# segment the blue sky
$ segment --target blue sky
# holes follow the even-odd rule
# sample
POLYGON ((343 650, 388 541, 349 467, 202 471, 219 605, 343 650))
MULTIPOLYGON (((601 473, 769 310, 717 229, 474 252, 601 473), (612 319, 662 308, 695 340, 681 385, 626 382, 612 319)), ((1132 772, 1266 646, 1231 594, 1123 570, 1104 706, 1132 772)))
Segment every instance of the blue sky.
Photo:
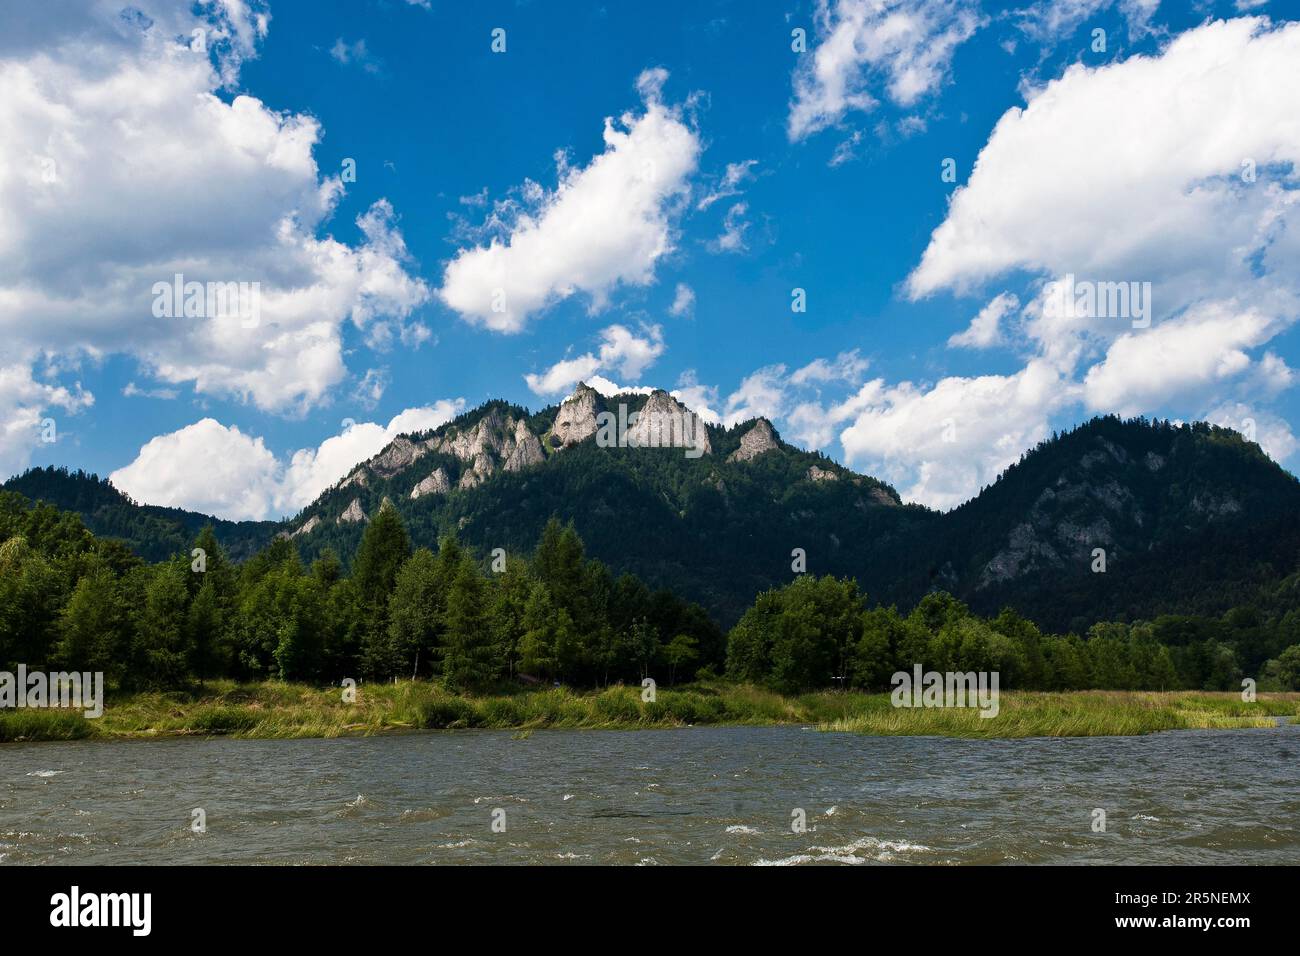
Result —
POLYGON ((1292 468, 1297 299, 1295 196, 1300 88, 1300 4, 1080 0, 994 5, 955 0, 770 3, 412 3, 390 0, 185 3, 84 1, 48 5, 46 15, 0 12, 0 70, 16 95, 0 108, 0 171, 0 318, 0 471, 55 463, 105 473, 136 498, 242 518, 290 515, 399 430, 428 426, 492 397, 536 408, 562 399, 579 377, 621 387, 663 387, 724 424, 766 414, 787 439, 893 482, 907 498, 946 508, 963 501, 1049 432, 1104 412, 1218 421, 1252 431, 1270 453, 1292 468), (150 286, 180 271, 190 280, 260 283, 258 327, 150 314, 150 286), (1069 273, 1087 281, 1152 283, 1150 328, 1105 315, 1067 322, 1043 317, 1043 286, 1069 273), (792 290, 805 290, 807 311, 792 311, 792 290))

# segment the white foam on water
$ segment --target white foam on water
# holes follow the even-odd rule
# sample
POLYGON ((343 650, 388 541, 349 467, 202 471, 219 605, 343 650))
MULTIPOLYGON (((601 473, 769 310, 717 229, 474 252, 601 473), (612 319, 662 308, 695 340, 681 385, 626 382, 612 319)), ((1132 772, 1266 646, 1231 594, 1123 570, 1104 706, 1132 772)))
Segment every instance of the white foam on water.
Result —
POLYGON ((46 778, 65 773, 67 771, 57 770, 39 770, 27 773, 26 776, 31 777, 46 778))
POLYGON ((808 852, 774 860, 761 859, 751 864, 757 866, 787 866, 811 863, 839 863, 851 865, 860 865, 871 861, 890 862, 899 854, 933 852, 931 847, 904 841, 884 841, 871 837, 865 837, 841 847, 811 847, 808 852), (866 855, 859 855, 861 851, 866 851, 866 855))
POLYGON ((753 835, 760 833, 759 829, 744 825, 731 825, 726 827, 726 833, 738 834, 753 835))

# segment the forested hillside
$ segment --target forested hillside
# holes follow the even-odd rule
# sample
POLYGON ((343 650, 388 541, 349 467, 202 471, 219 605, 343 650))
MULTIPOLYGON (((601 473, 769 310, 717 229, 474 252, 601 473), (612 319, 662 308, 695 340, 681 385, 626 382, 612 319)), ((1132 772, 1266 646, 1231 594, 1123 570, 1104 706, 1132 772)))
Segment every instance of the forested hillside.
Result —
MULTIPOLYGON (((616 575, 627 573, 702 605, 722 628, 736 622, 757 593, 788 581, 801 554, 807 572, 853 578, 872 599, 909 607, 933 590, 950 592, 980 614, 993 615, 1007 605, 1057 631, 1084 631, 1098 620, 1133 620, 1180 613, 1218 614, 1250 602, 1300 568, 1300 483, 1237 433, 1213 426, 1098 418, 1040 444, 972 500, 946 515, 900 501, 894 488, 787 444, 764 419, 724 429, 699 423, 708 447, 696 455, 681 447, 606 447, 596 441, 596 421, 618 404, 582 386, 570 399, 535 414, 505 402, 490 402, 429 433, 403 436, 357 467, 289 522, 221 522, 181 510, 137 505, 95 476, 36 468, 5 486, 78 513, 95 534, 121 540, 139 555, 155 561, 182 550, 207 523, 231 560, 242 561, 277 535, 287 539, 306 565, 331 552, 345 569, 351 568, 366 530, 385 500, 398 512, 415 546, 434 548, 449 535, 483 555, 496 548, 519 554, 532 549, 551 517, 573 525, 589 552, 616 575)), ((618 396, 625 415, 655 405, 670 414, 691 414, 665 394, 618 396)))
POLYGON ((187 688, 216 677, 277 678, 336 684, 345 678, 383 680, 399 676, 434 679, 457 691, 556 682, 587 687, 652 678, 666 684, 722 675, 792 691, 828 687, 884 688, 895 670, 999 671, 1003 688, 1238 689, 1242 677, 1255 677, 1263 690, 1300 688, 1300 618, 1294 601, 1300 578, 1294 575, 1223 617, 1162 616, 1150 621, 1097 623, 1084 634, 1052 634, 1011 609, 983 618, 946 593, 934 591, 907 612, 869 601, 854 580, 794 574, 786 585, 761 593, 726 637, 702 608, 590 559, 574 527, 550 520, 531 553, 476 553, 449 536, 435 550, 413 547, 396 507, 382 506, 368 524, 349 574, 330 552, 306 566, 289 540, 280 537, 240 566, 229 562, 210 528, 203 528, 188 551, 151 565, 115 542, 97 538, 73 515, 5 491, 0 496, 0 669, 103 671, 114 689, 187 688))

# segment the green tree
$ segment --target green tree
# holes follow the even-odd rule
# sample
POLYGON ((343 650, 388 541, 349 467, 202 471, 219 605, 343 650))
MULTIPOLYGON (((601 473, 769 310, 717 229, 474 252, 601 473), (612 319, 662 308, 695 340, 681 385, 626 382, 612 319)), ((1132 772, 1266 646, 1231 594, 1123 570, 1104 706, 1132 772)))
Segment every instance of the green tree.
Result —
POLYGON ((402 566, 397 575, 394 589, 389 604, 389 641, 384 649, 385 661, 372 661, 373 668, 386 674, 402 672, 417 676, 421 657, 432 664, 439 639, 445 607, 445 598, 439 574, 439 558, 426 548, 420 548, 402 566))
POLYGON ((557 675, 556 646, 562 638, 562 632, 572 627, 567 612, 556 608, 545 584, 537 582, 532 589, 526 604, 523 619, 523 632, 519 647, 521 672, 537 677, 548 678, 557 675))
POLYGON ((852 682, 856 686, 872 689, 881 689, 889 686, 891 676, 899 669, 896 662, 895 649, 902 643, 905 636, 905 622, 894 607, 884 608, 878 607, 865 611, 862 616, 861 631, 854 651, 851 669, 852 682))
POLYGON ((486 585, 477 564, 469 557, 465 556, 452 582, 447 598, 446 622, 442 645, 443 673, 447 686, 458 689, 479 689, 491 683, 497 675, 494 646, 486 600, 486 585))
POLYGON ((670 684, 675 683, 677 669, 691 664, 698 660, 699 656, 696 638, 689 635, 679 633, 663 647, 663 656, 669 667, 669 678, 670 684))
POLYGON ((1264 666, 1263 672, 1270 685, 1278 690, 1287 691, 1300 690, 1300 643, 1287 648, 1275 659, 1269 660, 1264 666))
POLYGON ((398 511, 386 498, 377 513, 365 529, 354 561, 353 576, 364 602, 371 608, 386 607, 389 595, 394 588, 398 572, 411 553, 409 537, 398 511))
POLYGON ((212 579, 206 579, 195 594, 187 612, 186 631, 186 663, 189 671, 202 683, 220 669, 224 628, 224 613, 218 593, 217 583, 212 579))
POLYGON ((527 603, 534 583, 526 563, 516 558, 507 558, 505 571, 496 576, 490 599, 490 618, 495 650, 500 668, 510 677, 514 676, 519 658, 519 644, 525 631, 524 618, 527 603))
POLYGON ((129 652, 131 629, 128 610, 122 597, 117 579, 107 567, 101 567, 80 578, 60 615, 59 627, 60 635, 54 659, 61 668, 104 672, 110 679, 119 680, 121 663, 129 652))
POLYGON ((185 662, 189 564, 184 557, 156 566, 145 589, 144 605, 139 616, 135 657, 138 670, 132 676, 132 683, 162 688, 179 686, 187 673, 185 662))

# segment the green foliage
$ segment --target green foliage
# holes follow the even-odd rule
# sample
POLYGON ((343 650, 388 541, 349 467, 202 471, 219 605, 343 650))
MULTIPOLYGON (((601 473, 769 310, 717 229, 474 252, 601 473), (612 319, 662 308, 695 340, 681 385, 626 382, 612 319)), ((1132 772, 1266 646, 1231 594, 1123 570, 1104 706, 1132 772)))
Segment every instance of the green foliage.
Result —
MULTIPOLYGON (((752 423, 708 430, 713 453, 693 460, 671 449, 600 448, 586 441, 521 471, 500 471, 473 488, 456 487, 470 463, 427 446, 416 464, 392 474, 371 469, 365 482, 332 487, 291 523, 215 521, 193 513, 137 505, 95 476, 36 468, 5 485, 82 515, 75 527, 54 508, 31 530, 0 522, 0 543, 20 533, 44 556, 33 531, 61 535, 69 548, 89 529, 121 540, 155 563, 183 551, 207 522, 234 560, 248 561, 278 533, 300 528, 308 518, 319 518, 312 531, 281 543, 310 561, 332 551, 344 570, 361 560, 360 584, 369 619, 357 638, 379 644, 387 612, 372 605, 372 562, 358 553, 387 501, 398 512, 414 545, 432 548, 453 532, 476 555, 500 546, 518 556, 545 539, 541 576, 580 631, 598 631, 602 618, 624 617, 594 639, 606 648, 618 644, 639 612, 601 605, 601 594, 574 589, 573 541, 561 541, 566 526, 584 543, 584 560, 599 559, 612 582, 625 573, 703 606, 714 621, 730 627, 760 593, 788 580, 791 542, 805 548, 815 574, 857 578, 862 589, 886 606, 913 607, 931 591, 944 590, 983 616, 1009 606, 1053 632, 1084 634, 1097 621, 1134 621, 1189 614, 1216 622, 1233 609, 1259 612, 1257 623, 1225 621, 1242 672, 1252 674, 1300 638, 1300 607, 1292 592, 1300 546, 1300 484, 1235 432, 1202 423, 1187 425, 1107 416, 1050 438, 1013 465, 978 497, 947 514, 901 504, 891 487, 786 444, 748 461, 727 461, 752 423), (1109 573, 1092 574, 1087 554, 1057 532, 1103 528, 1109 573), (439 466, 451 477, 451 493, 409 498, 414 485, 439 466), (336 520, 354 499, 376 520, 369 525, 336 520), (812 464, 839 475, 835 481, 809 481, 812 464), (1284 636, 1278 621, 1289 613, 1284 636)), ((490 402, 415 440, 461 435, 494 413, 526 420, 536 435, 546 433, 556 408, 533 413, 505 402, 490 402)), ((725 636, 718 630, 700 637, 703 657, 722 661, 725 636)), ((607 651, 581 661, 581 679, 602 681, 607 651)), ((1231 674, 1203 653, 1203 683, 1223 683, 1231 674)), ((112 558, 102 540, 96 547, 112 565, 132 559, 119 542, 112 558)), ((48 609, 33 642, 43 647, 57 609, 48 609)), ((651 620, 662 642, 678 632, 665 621, 651 620)), ((1044 658, 1032 657, 1026 663, 1040 681, 1044 658)), ((636 411, 645 397, 621 396, 636 411)))
MULTIPOLYGON (((476 549, 445 528, 435 550, 415 548, 399 507, 381 503, 360 535, 351 569, 327 546, 304 568, 298 542, 280 536, 236 565, 221 544, 221 524, 201 525, 165 559, 146 565, 116 541, 99 539, 73 514, 0 490, 0 667, 100 670, 120 689, 175 689, 226 678, 338 683, 341 678, 435 678, 451 689, 484 690, 515 680, 584 687, 635 684, 648 675, 668 683, 725 670, 729 677, 790 693, 825 688, 885 689, 896 670, 997 670, 1004 688, 1237 691, 1247 675, 1266 689, 1300 688, 1300 571, 1256 588, 1239 604, 1218 615, 1161 614, 1145 619, 1129 613, 1079 629, 1043 630, 1016 605, 986 617, 987 596, 971 602, 937 589, 923 594, 906 614, 893 603, 868 607, 855 579, 828 573, 800 575, 788 584, 763 589, 726 634, 702 607, 592 558, 576 521, 538 520, 535 550, 516 549, 487 573, 476 549)), ((690 502, 707 493, 691 485, 699 460, 670 465, 633 449, 594 468, 628 492, 644 479, 676 482, 667 502, 690 502)), ((1215 431, 1158 426, 1151 429, 1152 452, 1253 458, 1250 449, 1215 431)), ((728 494, 785 473, 797 459, 776 455, 755 458, 748 472, 727 469, 728 494)), ((1058 440, 1079 452, 1126 426, 1104 421, 1058 440)), ((460 513, 473 496, 454 494, 446 502, 470 530, 481 515, 460 513)), ((801 488, 780 499, 782 509, 795 506, 832 489, 801 488)), ((1010 475, 1021 483, 1039 479, 1037 459, 1030 455, 1010 475)), ((565 470, 590 453, 578 446, 547 462, 565 470)), ((736 433, 716 433, 715 450, 725 452, 736 433)), ((626 535, 621 547, 635 555, 643 541, 626 535)), ((597 511, 605 491, 584 484, 597 511)), ((726 532, 719 532, 723 554, 735 557, 726 532)), ((989 499, 1010 509, 1004 489, 989 499)), ((925 512, 881 507, 914 517, 925 512)), ((1273 479, 1259 478, 1261 494, 1273 479)), ((532 508, 524 495, 514 506, 532 508)))
MULTIPOLYGON (((1241 646, 1234 641, 1234 627, 1245 629, 1243 641, 1248 646, 1259 639, 1255 628, 1269 629, 1258 617, 1235 611, 1218 621, 1192 618, 1162 619, 1149 623, 1104 622, 1094 625, 1085 636, 1043 634, 1036 625, 1007 608, 991 619, 981 618, 947 593, 931 593, 905 618, 894 607, 876 607, 854 614, 852 610, 860 601, 851 582, 804 576, 779 589, 762 593, 729 634, 727 668, 732 679, 764 684, 787 693, 836 686, 883 690, 897 671, 982 672, 997 672, 1002 689, 1062 690, 1240 690, 1243 673, 1241 646), (1177 642, 1173 647, 1161 642, 1159 636, 1177 642)), ((1263 666, 1262 688, 1274 690, 1300 689, 1300 648, 1297 644, 1263 666)))
POLYGON ((499 661, 494 649, 487 600, 487 586, 476 563, 467 554, 461 560, 449 588, 446 601, 445 628, 442 644, 442 661, 444 681, 449 688, 460 690, 475 690, 484 688, 497 678, 499 661))

